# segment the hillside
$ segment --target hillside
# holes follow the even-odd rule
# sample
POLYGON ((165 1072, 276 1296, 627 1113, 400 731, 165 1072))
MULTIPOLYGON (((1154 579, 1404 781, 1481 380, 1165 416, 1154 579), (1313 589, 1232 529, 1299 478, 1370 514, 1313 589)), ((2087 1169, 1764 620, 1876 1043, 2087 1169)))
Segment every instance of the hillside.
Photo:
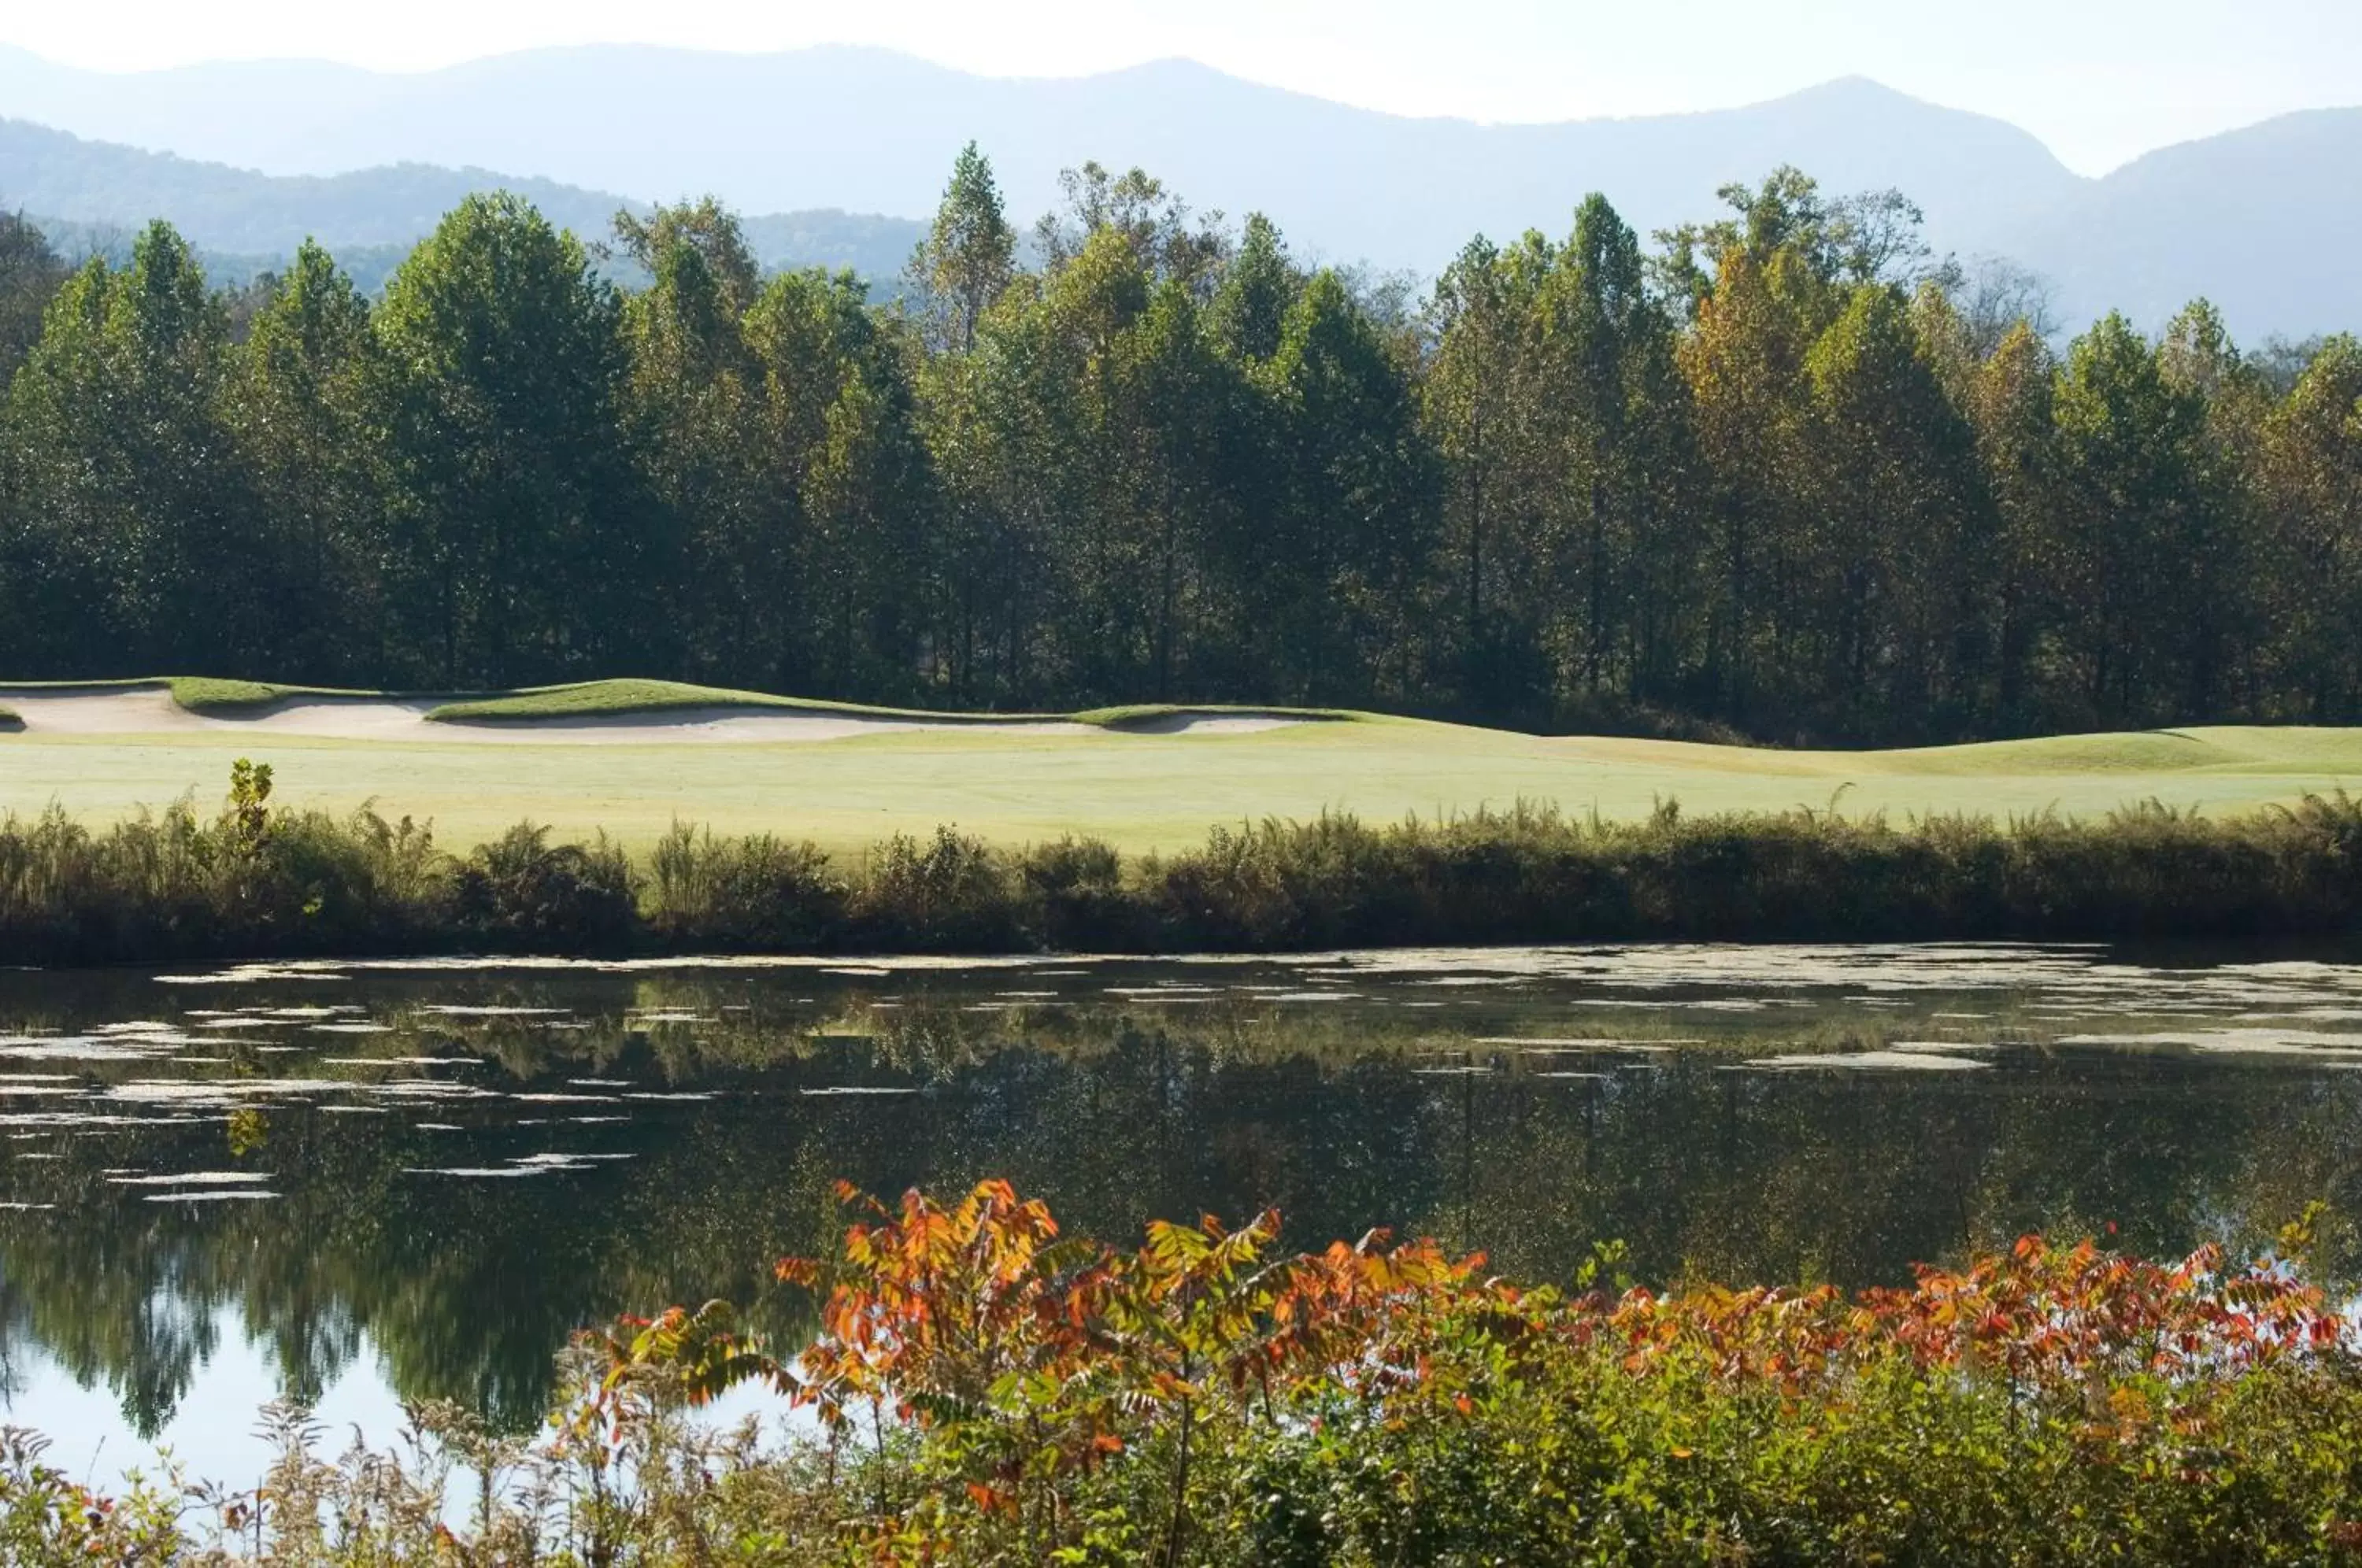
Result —
POLYGON ((1696 215, 1724 181, 1756 178, 1783 160, 1813 170, 1836 189, 1900 184, 1926 205, 1938 235, 1979 233, 2002 215, 2069 193, 2078 182, 2032 137, 1999 121, 1930 105, 1860 80, 1838 82, 1770 103, 1704 114, 1519 127, 1388 116, 1251 83, 1183 60, 1076 79, 1025 80, 977 77, 883 50, 833 47, 751 56, 611 45, 524 52, 418 74, 378 74, 309 61, 216 64, 126 76, 79 71, 0 49, 0 102, 15 116, 83 135, 282 175, 326 175, 408 162, 501 171, 651 201, 711 189, 748 213, 833 207, 917 217, 932 210, 953 151, 974 138, 993 156, 1015 211, 1029 218, 1055 202, 1057 171, 1085 160, 1149 168, 1202 207, 1273 213, 1304 243, 1331 257, 1429 270, 1472 234, 1558 226, 1588 190, 1604 189, 1642 230, 1696 215))
MULTIPOLYGON (((167 215, 200 248, 218 280, 235 282, 282 260, 308 236, 330 247, 367 287, 384 275, 446 212, 472 192, 506 188, 530 198, 555 221, 590 238, 602 237, 618 208, 645 204, 615 193, 478 169, 403 162, 332 176, 270 174, 88 139, 21 120, 0 118, 0 204, 36 215, 67 255, 115 251, 149 218, 167 215)), ((830 210, 750 216, 745 228, 756 254, 768 267, 849 267, 873 280, 893 277, 918 239, 917 223, 830 210)))
POLYGON ((1473 235, 1559 228, 1584 193, 1603 190, 1642 233, 1708 213, 1717 186, 1793 162, 1837 192, 1899 186, 1923 206, 1938 249, 2017 259, 2056 282, 2059 319, 2071 329, 2114 307, 2152 329, 2194 294, 2213 297, 2244 339, 2362 326, 2362 276, 2346 265, 2362 206, 2362 109, 2305 113, 2158 151, 2094 182, 2073 174, 2025 131, 1850 77, 1759 105, 1698 114, 1524 126, 1388 116, 1263 86, 1180 60, 1075 79, 982 78, 877 49, 829 48, 747 55, 607 45, 533 51, 401 76, 308 61, 224 63, 129 75, 80 71, 0 48, 0 201, 75 223, 129 226, 159 213, 174 217, 207 249, 249 268, 313 233, 342 248, 407 245, 464 193, 495 184, 523 191, 566 225, 598 233, 616 206, 712 191, 750 215, 748 232, 770 264, 850 266, 875 280, 900 271, 960 144, 977 138, 990 155, 1021 223, 1056 204, 1058 171, 1086 160, 1148 169, 1203 210, 1270 212, 1303 255, 1431 274, 1473 235))
POLYGON ((2000 230, 1992 248, 2017 256, 2055 280, 2064 317, 2079 321, 2114 307, 2152 325, 2197 294, 2210 296, 2244 337, 2277 333, 2298 338, 2328 330, 2362 328, 2362 278, 2352 259, 2362 241, 2362 108, 2286 115, 2256 126, 2153 152, 2095 182, 2071 202, 2000 230))

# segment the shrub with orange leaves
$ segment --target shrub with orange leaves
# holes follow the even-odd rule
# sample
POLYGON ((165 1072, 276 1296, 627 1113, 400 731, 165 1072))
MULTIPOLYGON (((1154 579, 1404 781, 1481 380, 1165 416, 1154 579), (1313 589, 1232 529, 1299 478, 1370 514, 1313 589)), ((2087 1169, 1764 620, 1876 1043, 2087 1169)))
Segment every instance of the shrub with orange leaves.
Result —
MULTIPOLYGON (((291 1447, 263 1488, 220 1496, 213 1561, 349 1564, 560 1557, 584 1562, 1184 1563, 1262 1568, 1337 1563, 2362 1563, 2362 1339, 2304 1271, 2301 1224, 2274 1256, 2238 1265, 2213 1246, 2169 1263, 2032 1237, 1953 1270, 1923 1268, 1908 1286, 1862 1291, 1603 1284, 1599 1258, 1562 1286, 1520 1286, 1429 1243, 1374 1233, 1301 1255, 1280 1248, 1280 1217, 1153 1224, 1132 1251, 1064 1236, 1046 1205, 989 1180, 948 1207, 913 1191, 891 1208, 860 1196, 839 1256, 779 1265, 819 1302, 818 1331, 791 1355, 763 1345, 725 1302, 625 1320, 569 1353, 577 1391, 534 1448, 429 1421, 433 1440, 476 1472, 531 1478, 469 1532, 448 1526, 439 1485, 368 1454, 329 1466, 291 1447), (758 1379, 817 1414, 820 1431, 777 1447, 702 1431, 681 1412, 758 1379)), ((139 1540, 199 1540, 181 1496, 94 1496, 38 1464, 28 1441, 0 1430, 0 1558, 89 1561, 139 1540)))
MULTIPOLYGON (((1062 1237, 1045 1205, 988 1181, 947 1209, 913 1191, 892 1210, 867 1198, 838 1259, 780 1265, 822 1297, 820 1335, 775 1377, 843 1434, 855 1409, 872 1413, 874 1463, 887 1463, 886 1421, 916 1438, 903 1474, 876 1494, 871 1540, 891 1554, 1047 1560, 1057 1552, 1220 1562, 1241 1540, 1260 1543, 1242 1562, 1530 1552, 1584 1555, 1602 1539, 1693 1538, 1743 1561, 1766 1540, 1848 1540, 1864 1554, 1961 1551, 2066 1507, 2122 1545, 2151 1535, 2180 1552, 2222 1539, 2335 1556, 2362 1512, 2362 1439, 2321 1440, 2333 1413, 2362 1414, 2352 1328, 2294 1268, 2275 1261, 2235 1268, 2213 1247, 2169 1264, 2031 1237, 1956 1271, 1923 1268, 1911 1286, 1847 1295, 1834 1289, 1519 1287, 1422 1241, 1396 1244, 1384 1231, 1300 1256, 1276 1253, 1276 1213, 1241 1228, 1157 1223, 1132 1253, 1062 1237), (2303 1517, 2255 1492, 2310 1476, 2303 1517)), ((691 1334, 681 1341, 697 1368, 734 1363, 691 1334)))

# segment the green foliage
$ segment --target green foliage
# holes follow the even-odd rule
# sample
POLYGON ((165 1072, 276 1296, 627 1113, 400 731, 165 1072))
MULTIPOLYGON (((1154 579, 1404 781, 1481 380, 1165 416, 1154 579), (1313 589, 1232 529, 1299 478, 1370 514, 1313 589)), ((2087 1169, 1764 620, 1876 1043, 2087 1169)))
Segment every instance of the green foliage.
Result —
POLYGON ((18 213, 0 214, 0 392, 4 392, 10 379, 40 336, 43 315, 52 295, 67 278, 70 270, 42 231, 18 213))
POLYGON ((1292 264, 1277 226, 1267 216, 1257 212, 1247 215, 1237 253, 1225 271, 1211 306, 1212 328, 1228 355, 1246 365, 1267 359, 1278 350, 1285 321, 1305 282, 1304 275, 1292 264))
POLYGON ((272 789, 272 769, 269 764, 256 765, 244 757, 233 763, 228 798, 225 812, 225 823, 231 852, 249 859, 259 854, 270 826, 269 801, 272 789))
POLYGON ((1123 858, 1102 840, 1070 837, 1029 847, 1015 858, 1018 895, 1041 942, 1053 949, 1083 949, 1131 946, 1144 936, 1143 911, 1129 892, 1123 858))
POLYGON ((595 954, 616 951, 627 944, 637 927, 634 870, 620 850, 602 838, 590 845, 550 845, 547 829, 522 823, 494 842, 478 846, 454 869, 454 911, 459 928, 502 950, 595 954))
POLYGON ((793 705, 789 701, 756 692, 727 690, 667 681, 611 679, 545 688, 446 703, 430 710, 426 717, 433 722, 472 722, 610 716, 701 707, 775 707, 793 705))
POLYGON ((2152 339, 2111 317, 2058 351, 2038 288, 1937 262, 1903 193, 1830 194, 1796 169, 1723 190, 1726 216, 1661 234, 1654 255, 1602 197, 1583 203, 1569 232, 1471 242, 1418 302, 1402 282, 1299 266, 1272 220, 1207 221, 1145 170, 1070 170, 1063 205, 1021 247, 988 160, 962 150, 900 298, 877 302, 852 272, 764 273, 764 242, 712 197, 616 216, 609 259, 512 193, 469 196, 401 264, 376 304, 317 246, 234 291, 215 290, 168 225, 69 276, 33 226, 0 219, 0 668, 96 677, 173 668, 443 691, 613 675, 870 703, 1012 712, 1279 701, 1450 715, 1535 729, 1893 744, 2220 721, 2346 723, 2362 716, 2362 669, 2344 632, 2362 602, 2362 523, 2353 509, 2362 401, 2348 340, 2245 356, 2202 301, 2152 339))
POLYGON ((315 678, 359 679, 368 667, 356 649, 387 635, 388 604, 376 568, 397 546, 385 531, 379 503, 385 478, 370 401, 372 380, 380 376, 369 308, 353 282, 320 247, 306 242, 283 277, 269 288, 247 328, 225 389, 225 419, 248 460, 248 481, 260 527, 246 562, 248 592, 274 606, 254 668, 303 668, 315 678))
POLYGON ((1013 277, 1016 237, 1006 217, 1003 201, 989 162, 971 140, 959 154, 928 237, 912 259, 911 277, 938 302, 948 348, 962 353, 974 349, 979 322, 1013 277))
POLYGON ((491 949, 566 953, 698 949, 906 952, 1303 950, 1333 946, 1656 939, 1805 940, 2162 937, 2351 931, 2362 915, 2352 867, 2362 856, 2362 801, 2309 796, 2299 807, 2221 821, 2151 804, 2092 822, 1937 817, 1901 825, 1818 812, 1689 817, 1669 803, 1645 822, 1578 821, 1536 808, 1375 826, 1341 815, 1216 829, 1201 849, 1127 860, 1104 843, 1074 837, 1010 852, 944 825, 927 840, 900 834, 843 865, 811 845, 760 834, 734 840, 678 823, 641 866, 602 834, 589 844, 552 843, 548 828, 524 823, 459 858, 436 849, 427 830, 363 812, 347 822, 271 805, 269 769, 239 762, 223 814, 206 823, 185 802, 94 834, 54 808, 36 820, 0 820, 0 941, 32 961, 156 962, 179 957, 491 949))
POLYGON ((308 689, 283 686, 250 680, 194 677, 173 678, 169 682, 176 706, 199 714, 236 714, 263 709, 308 689))
POLYGON ((679 822, 648 856, 645 912, 651 935, 667 945, 697 950, 799 951, 821 947, 843 928, 850 889, 829 858, 814 845, 762 835, 726 840, 679 822))
POLYGON ((1242 1225, 1153 1223, 1135 1251, 1065 1236, 1046 1205, 986 1180, 955 1204, 865 1201, 834 1258, 783 1261, 778 1275, 819 1301, 818 1332, 776 1353, 724 1301, 623 1320, 567 1353, 563 1397, 538 1440, 500 1438, 448 1405, 414 1406, 403 1451, 318 1458, 319 1430, 299 1406, 264 1411, 278 1458, 253 1490, 190 1489, 176 1475, 104 1498, 40 1463, 38 1438, 0 1432, 0 1542, 13 1561, 204 1559, 344 1567, 414 1561, 1238 1563, 1863 1562, 2341 1563, 2362 1553, 2362 1381, 2352 1326, 2286 1258, 2235 1264, 2213 1248, 2166 1263, 2030 1236, 1955 1271, 1922 1269, 1913 1286, 1860 1293, 1693 1283, 1671 1290, 1516 1285, 1423 1241, 1398 1244, 1381 1231, 1303 1255, 1278 1252, 1276 1212, 1242 1225), (771 1444, 694 1420, 699 1406, 757 1379, 817 1411, 820 1430, 771 1444), (456 1475, 481 1479, 466 1519, 450 1523, 456 1475))
POLYGON ((31 559, 43 613, 83 625, 87 646, 106 650, 83 674, 126 674, 175 645, 222 668, 244 654, 244 634, 259 629, 263 607, 215 568, 242 554, 241 463, 217 406, 228 356, 224 315, 184 243, 160 222, 143 231, 121 272, 94 259, 65 283, 50 302, 41 334, 7 388, 11 490, 22 504, 23 549, 31 559))
POLYGON ((631 613, 632 586, 658 562, 646 512, 635 504, 635 473, 617 425, 626 365, 615 292, 594 275, 582 245, 516 197, 474 195, 464 201, 398 270, 372 319, 383 370, 374 400, 383 426, 407 636, 441 684, 500 687, 589 665, 631 613))
POLYGON ((318 813, 265 810, 260 780, 249 774, 246 790, 214 821, 202 820, 186 801, 94 834, 54 809, 37 819, 0 821, 0 922, 12 950, 39 962, 274 951, 287 954, 363 953, 414 947, 436 932, 445 943, 458 936, 451 900, 453 867, 425 830, 406 820, 392 824, 370 812, 341 822, 318 813))
POLYGON ((871 851, 854 906, 855 918, 870 939, 900 950, 1003 951, 1023 942, 1018 904, 1012 894, 1010 871, 1006 858, 979 839, 960 834, 947 823, 925 842, 899 834, 871 851))

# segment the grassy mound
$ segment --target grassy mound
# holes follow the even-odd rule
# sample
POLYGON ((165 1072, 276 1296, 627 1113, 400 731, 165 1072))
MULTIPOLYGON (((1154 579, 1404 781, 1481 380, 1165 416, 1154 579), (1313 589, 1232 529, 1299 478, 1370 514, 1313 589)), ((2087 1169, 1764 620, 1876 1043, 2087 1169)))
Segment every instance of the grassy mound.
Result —
POLYGON ((735 708, 753 711, 827 713, 851 716, 988 723, 1058 717, 1041 714, 956 714, 785 696, 655 679, 617 679, 496 693, 445 704, 427 712, 428 721, 448 723, 490 723, 622 716, 692 709, 735 708))
POLYGON ((496 723, 558 719, 605 718, 701 709, 736 709, 987 725, 1010 723, 1072 722, 1119 732, 1150 730, 1164 723, 1198 718, 1238 717, 1340 721, 1366 717, 1341 710, 1215 705, 1140 704, 1111 707, 1068 714, 1040 712, 957 712, 800 698, 655 679, 617 679, 494 693, 440 705, 426 713, 429 721, 447 723, 496 723))
POLYGON ((277 684, 231 679, 180 676, 166 679, 176 705, 189 712, 206 716, 226 717, 252 712, 297 697, 365 698, 380 694, 358 690, 277 684))
POLYGON ((0 732, 11 732, 24 729, 24 723, 20 715, 15 710, 0 705, 0 732))

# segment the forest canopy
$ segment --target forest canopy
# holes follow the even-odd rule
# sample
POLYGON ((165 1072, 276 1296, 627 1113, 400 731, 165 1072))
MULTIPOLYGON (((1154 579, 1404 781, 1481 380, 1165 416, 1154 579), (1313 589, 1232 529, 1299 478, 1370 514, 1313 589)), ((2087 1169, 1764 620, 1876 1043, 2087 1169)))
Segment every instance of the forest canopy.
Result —
POLYGON ((342 686, 458 689, 630 674, 890 703, 1053 710, 1156 700, 1363 706, 1518 724, 1873 743, 2219 721, 2354 723, 2362 710, 2362 346, 2345 337, 2243 353, 2202 301, 2152 337, 2114 315, 2062 344, 2030 279, 1929 256, 1900 193, 1833 198, 1793 169, 1722 193, 1723 215, 1644 240, 1595 195, 1561 233, 1470 242, 1429 289, 1299 261, 1271 218, 1200 216, 1145 172, 1073 171, 1063 208, 1021 236, 973 146, 892 300, 844 273, 764 274, 735 216, 710 198, 627 216, 592 240, 560 230, 514 195, 469 196, 368 298, 318 246, 248 288, 215 290, 169 224, 146 229, 126 265, 66 266, 31 223, 0 220, 0 671, 16 679, 199 672, 342 686))

